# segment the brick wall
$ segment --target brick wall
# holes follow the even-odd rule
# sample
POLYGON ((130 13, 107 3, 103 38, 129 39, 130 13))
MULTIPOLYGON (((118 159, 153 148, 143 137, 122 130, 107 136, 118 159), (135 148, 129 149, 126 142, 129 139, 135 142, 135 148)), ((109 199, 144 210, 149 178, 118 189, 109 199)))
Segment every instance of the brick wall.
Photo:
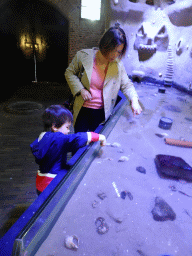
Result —
POLYGON ((80 18, 81 6, 81 0, 61 0, 63 1, 55 0, 50 1, 52 2, 58 6, 60 10, 68 20, 69 22, 69 43, 68 62, 70 63, 76 52, 81 49, 96 47, 98 46, 98 43, 105 30, 106 18, 105 16, 106 12, 106 7, 105 2, 108 0, 103 0, 102 3, 101 20, 99 21, 92 21, 80 18))

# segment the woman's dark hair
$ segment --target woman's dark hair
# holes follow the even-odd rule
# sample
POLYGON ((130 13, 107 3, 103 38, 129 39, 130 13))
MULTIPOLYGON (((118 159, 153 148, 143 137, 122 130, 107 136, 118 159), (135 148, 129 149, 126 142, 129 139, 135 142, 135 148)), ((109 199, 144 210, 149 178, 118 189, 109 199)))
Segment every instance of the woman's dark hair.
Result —
POLYGON ((73 116, 71 112, 63 106, 61 105, 52 105, 46 109, 45 110, 42 116, 43 123, 44 127, 44 131, 52 131, 52 126, 55 126, 56 128, 60 128, 64 123, 69 122, 73 123, 73 116))
POLYGON ((128 46, 128 45, 126 37, 124 30, 117 25, 114 27, 112 27, 107 30, 101 39, 99 44, 99 48, 101 52, 104 56, 106 56, 118 46, 122 44, 124 44, 124 47, 120 56, 121 59, 125 54, 128 46))

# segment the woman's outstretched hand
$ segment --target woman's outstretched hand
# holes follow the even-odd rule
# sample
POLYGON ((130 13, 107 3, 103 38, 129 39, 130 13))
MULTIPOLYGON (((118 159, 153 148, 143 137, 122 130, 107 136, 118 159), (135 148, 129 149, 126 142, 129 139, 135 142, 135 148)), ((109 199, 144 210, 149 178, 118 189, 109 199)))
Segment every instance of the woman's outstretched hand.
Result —
POLYGON ((131 106, 134 117, 136 115, 139 115, 142 111, 142 109, 139 103, 138 99, 133 99, 131 102, 131 106))
POLYGON ((87 101, 92 99, 91 93, 86 89, 84 87, 81 91, 81 95, 84 101, 87 101))

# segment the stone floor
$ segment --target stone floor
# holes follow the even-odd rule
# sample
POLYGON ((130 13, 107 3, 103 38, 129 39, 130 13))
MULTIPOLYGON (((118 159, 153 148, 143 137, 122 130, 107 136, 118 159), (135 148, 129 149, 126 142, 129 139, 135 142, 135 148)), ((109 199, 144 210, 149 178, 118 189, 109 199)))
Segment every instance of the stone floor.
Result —
POLYGON ((64 85, 43 83, 34 84, 21 87, 8 101, 0 103, 0 159, 1 163, 0 168, 0 237, 2 237, 5 233, 31 204, 37 197, 35 185, 35 179, 37 166, 31 153, 29 145, 39 134, 42 130, 41 116, 43 112, 44 108, 52 104, 56 104, 63 103, 68 98, 69 92, 68 88, 64 85), (18 109, 14 112, 9 107, 15 102, 24 102, 36 102, 42 105, 42 109, 28 112, 24 110, 24 114, 19 114, 18 109))

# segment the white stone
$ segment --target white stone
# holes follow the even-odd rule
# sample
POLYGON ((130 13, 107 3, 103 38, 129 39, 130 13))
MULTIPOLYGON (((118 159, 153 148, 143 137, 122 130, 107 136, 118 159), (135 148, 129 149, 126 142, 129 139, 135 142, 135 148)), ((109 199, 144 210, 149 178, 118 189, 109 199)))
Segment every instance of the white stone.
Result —
POLYGON ((120 162, 124 162, 129 160, 130 159, 126 156, 121 156, 118 161, 120 162))
POLYGON ((136 70, 133 70, 132 72, 132 76, 140 78, 140 79, 144 77, 145 76, 145 72, 136 70))

